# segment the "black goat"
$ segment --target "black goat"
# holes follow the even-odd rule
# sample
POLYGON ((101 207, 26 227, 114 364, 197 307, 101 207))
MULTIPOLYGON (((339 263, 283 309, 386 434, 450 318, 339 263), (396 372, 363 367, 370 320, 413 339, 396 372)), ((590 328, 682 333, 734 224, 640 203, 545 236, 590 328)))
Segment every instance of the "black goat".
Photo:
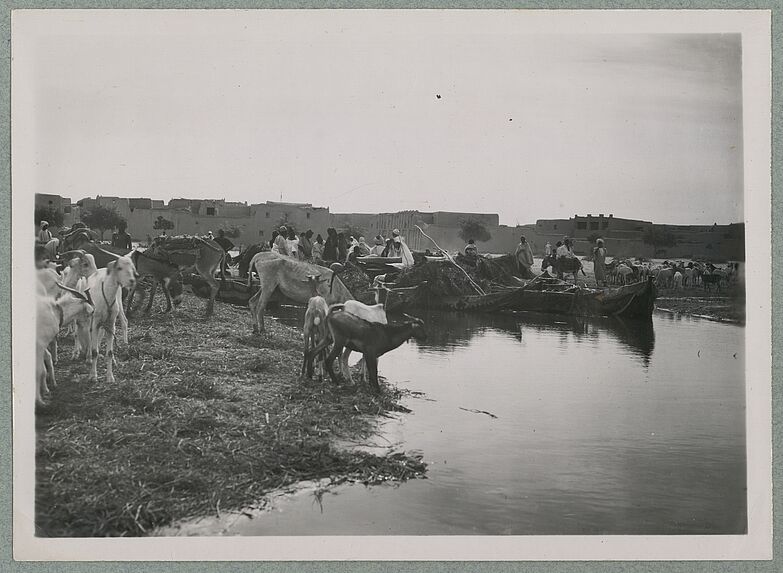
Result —
MULTIPOLYGON (((369 376, 369 382, 374 392, 381 392, 377 379, 378 358, 384 354, 399 347, 403 343, 412 337, 419 341, 427 340, 423 321, 417 318, 405 315, 406 321, 398 324, 389 324, 371 323, 344 311, 331 308, 326 320, 334 345, 326 360, 326 368, 333 382, 337 382, 332 363, 345 349, 362 353, 369 376)), ((311 352, 314 357, 329 344, 328 339, 318 344, 311 352)))

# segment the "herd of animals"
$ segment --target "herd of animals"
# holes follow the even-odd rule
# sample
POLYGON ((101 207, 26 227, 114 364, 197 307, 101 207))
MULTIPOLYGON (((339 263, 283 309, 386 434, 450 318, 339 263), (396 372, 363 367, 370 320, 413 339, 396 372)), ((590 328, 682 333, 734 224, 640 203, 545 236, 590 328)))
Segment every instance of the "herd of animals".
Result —
MULTIPOLYGON (((106 383, 113 384, 114 346, 117 322, 122 342, 128 345, 127 326, 134 295, 141 281, 147 279, 152 285, 146 310, 150 309, 157 286, 161 285, 167 302, 167 312, 181 302, 183 294, 180 272, 187 268, 196 270, 212 287, 206 311, 208 317, 213 313, 215 296, 220 286, 215 276, 225 255, 218 245, 207 239, 195 238, 189 245, 167 253, 168 260, 154 258, 139 250, 123 255, 111 252, 93 242, 86 236, 67 245, 72 248, 53 258, 36 255, 37 281, 36 404, 45 406, 44 397, 56 383, 54 367, 58 359, 57 338, 63 330, 75 340, 71 359, 86 361, 90 364, 89 380, 97 381, 97 366, 101 342, 105 338, 106 383)), ((334 359, 339 358, 340 374, 349 380, 348 358, 352 352, 361 352, 364 358, 362 372, 375 392, 380 390, 377 378, 378 358, 411 338, 423 341, 426 337, 423 320, 403 314, 391 322, 382 305, 367 305, 355 300, 337 275, 339 265, 325 268, 270 252, 260 252, 249 263, 261 281, 259 291, 249 302, 256 334, 264 331, 264 313, 271 294, 278 289, 290 299, 307 305, 304 322, 305 349, 302 370, 303 376, 312 377, 315 367, 322 373, 325 368, 333 382, 339 379, 333 368, 334 359)))
MULTIPOLYGON (((184 268, 195 269, 210 285, 211 295, 206 308, 207 317, 211 315, 220 285, 215 276, 226 255, 216 242, 195 237, 190 244, 168 253, 166 260, 136 250, 123 255, 111 252, 92 241, 89 235, 77 233, 66 246, 67 250, 54 258, 36 256, 38 279, 37 284, 36 404, 42 405, 49 386, 56 386, 54 366, 58 359, 57 338, 64 329, 75 339, 71 359, 90 363, 90 380, 97 380, 97 366, 101 342, 105 338, 106 383, 113 383, 114 345, 117 321, 120 326, 121 340, 128 345, 127 327, 133 299, 141 280, 152 283, 146 311, 150 310, 157 286, 161 286, 167 303, 167 312, 182 301, 183 289, 180 274, 184 268)), ((264 332, 264 313, 271 296, 277 289, 289 299, 307 305, 303 327, 305 345, 301 374, 311 378, 315 370, 322 376, 324 368, 335 383, 339 378, 333 368, 334 359, 338 359, 340 375, 349 380, 348 358, 352 351, 363 354, 363 374, 374 391, 379 391, 377 375, 378 358, 411 338, 426 340, 424 325, 420 319, 403 314, 390 321, 382 304, 367 305, 355 300, 338 275, 340 264, 327 268, 268 252, 258 252, 249 262, 248 286, 255 271, 261 286, 249 302, 255 334, 264 332)), ((721 288, 736 279, 737 266, 724 269, 697 262, 655 264, 616 259, 607 265, 607 280, 617 285, 653 278, 659 288, 721 288)), ((584 272, 579 261, 572 273, 584 272)))
POLYGON ((606 265, 606 276, 609 284, 622 285, 646 280, 652 276, 658 288, 679 290, 703 287, 706 291, 714 288, 719 291, 736 281, 738 269, 737 265, 732 263, 726 268, 720 268, 710 263, 696 262, 685 263, 681 261, 673 262, 666 261, 661 264, 654 265, 648 261, 640 262, 616 259, 606 265))
MULTIPOLYGON (((710 263, 677 261, 673 262, 665 261, 661 264, 654 264, 648 261, 634 261, 630 259, 614 259, 605 265, 606 282, 610 285, 625 285, 653 278, 657 288, 679 290, 702 287, 706 290, 715 289, 719 291, 736 281, 738 270, 737 263, 731 263, 725 268, 720 268, 710 263)), ((576 282, 580 273, 586 276, 581 260, 575 257, 563 258, 546 257, 542 262, 542 272, 550 268, 560 278, 567 278, 570 274, 576 282)))

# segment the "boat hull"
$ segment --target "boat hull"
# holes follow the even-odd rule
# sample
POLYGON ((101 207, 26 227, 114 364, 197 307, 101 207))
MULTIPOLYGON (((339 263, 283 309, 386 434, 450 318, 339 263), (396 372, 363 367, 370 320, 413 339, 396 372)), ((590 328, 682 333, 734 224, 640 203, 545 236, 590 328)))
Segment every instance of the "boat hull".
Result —
POLYGON ((546 290, 535 290, 522 287, 484 295, 444 296, 435 296, 427 292, 425 287, 402 289, 387 289, 386 298, 387 310, 396 311, 417 308, 440 310, 487 312, 515 311, 520 312, 536 312, 580 316, 617 316, 636 319, 651 319, 655 298, 657 294, 654 283, 650 280, 617 288, 594 290, 573 289, 564 291, 546 290))

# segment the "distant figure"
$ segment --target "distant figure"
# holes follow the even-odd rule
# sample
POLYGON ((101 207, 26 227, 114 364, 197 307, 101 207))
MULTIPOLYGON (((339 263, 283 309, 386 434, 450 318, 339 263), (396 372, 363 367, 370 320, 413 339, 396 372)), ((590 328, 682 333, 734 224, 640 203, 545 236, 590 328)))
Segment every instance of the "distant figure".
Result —
POLYGON ((385 248, 385 243, 384 239, 381 235, 377 235, 374 239, 374 246, 370 250, 370 254, 377 256, 382 256, 385 248))
POLYGON ((571 240, 567 236, 562 243, 558 242, 558 246, 556 251, 556 255, 558 258, 563 257, 574 257, 571 240))
POLYGON ((207 234, 207 238, 210 240, 214 240, 214 237, 212 232, 210 229, 207 234))
POLYGON ((465 255, 471 257, 478 257, 478 250, 476 245, 474 239, 469 239, 467 244, 464 249, 465 255))
POLYGON ((348 242, 345 236, 342 232, 338 232, 336 237, 337 255, 337 262, 346 262, 348 255, 348 242))
POLYGON ((42 245, 46 244, 52 240, 52 235, 49 229, 49 223, 43 219, 40 223, 40 229, 37 235, 37 242, 42 245))
POLYGON ((593 259, 595 279, 597 286, 606 286, 606 275, 605 264, 606 250, 604 247, 604 243, 603 239, 599 238, 596 241, 596 245, 593 249, 593 259))
POLYGON ((366 239, 363 236, 359 238, 358 244, 359 252, 358 256, 362 256, 369 255, 372 248, 366 243, 366 239))
POLYGON ((413 255, 397 228, 392 231, 392 237, 387 245, 384 256, 395 257, 400 257, 402 265, 405 267, 412 267, 414 264, 414 260, 413 255))
POLYGON ((113 233, 112 238, 112 246, 118 248, 130 250, 132 249, 132 240, 131 235, 126 232, 127 227, 127 223, 121 223, 118 227, 117 232, 113 233))
POLYGON ((355 237, 351 235, 351 236, 348 237, 348 254, 352 253, 355 248, 359 245, 359 243, 355 237))
POLYGON ((322 236, 318 234, 315 240, 312 244, 312 253, 311 253, 313 261, 318 261, 323 260, 324 256, 324 242, 322 236))
POLYGON ((302 258, 305 260, 312 260, 312 251, 313 247, 312 240, 313 230, 308 230, 308 231, 301 233, 299 239, 299 247, 302 254, 302 258))
POLYGON ((268 243, 268 245, 269 249, 273 249, 274 244, 275 240, 279 234, 279 231, 275 229, 275 230, 272 231, 271 238, 268 243))
POLYGON ((290 229, 288 232, 288 235, 286 241, 289 256, 298 259, 300 258, 299 245, 299 240, 294 230, 290 229))
POLYGON ((359 255, 360 257, 360 248, 358 244, 352 248, 349 253, 347 261, 348 262, 356 264, 356 260, 359 255))
POLYGON ((228 254, 228 251, 234 248, 234 244, 226 237, 223 229, 219 229, 218 233, 218 237, 214 239, 217 244, 223 249, 226 254, 222 262, 220 271, 222 276, 228 275, 228 264, 231 258, 228 254))
POLYGON ((386 242, 384 249, 381 256, 390 258, 401 257, 401 246, 399 243, 395 243, 393 239, 389 238, 386 242))
POLYGON ((548 240, 545 246, 545 257, 550 257, 552 254, 552 246, 550 242, 548 240))
POLYGON ((338 259, 338 237, 336 229, 332 228, 327 228, 327 237, 325 243, 323 255, 323 260, 327 262, 336 262, 338 259))
POLYGON ((529 243, 527 243, 525 236, 520 236, 520 242, 515 249, 515 258, 520 276, 527 279, 534 278, 534 275, 531 270, 534 260, 532 250, 529 243))
POLYGON ((288 245, 287 241, 288 231, 285 226, 281 226, 277 237, 275 237, 274 242, 272 246, 272 252, 282 255, 286 256, 290 256, 290 253, 288 249, 288 245))

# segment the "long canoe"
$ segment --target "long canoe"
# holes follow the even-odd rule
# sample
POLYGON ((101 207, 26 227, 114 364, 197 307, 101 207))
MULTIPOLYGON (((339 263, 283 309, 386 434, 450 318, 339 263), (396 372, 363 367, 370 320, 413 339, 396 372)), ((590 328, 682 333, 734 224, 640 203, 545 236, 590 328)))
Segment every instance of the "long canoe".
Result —
POLYGON ((510 288, 484 295, 436 296, 429 293, 425 285, 402 289, 388 286, 384 289, 387 310, 403 311, 407 309, 420 308, 444 310, 487 312, 510 311, 537 312, 581 316, 620 316, 628 318, 650 319, 657 293, 652 280, 614 288, 588 289, 560 284, 556 285, 540 285, 535 289, 523 287, 510 288))

